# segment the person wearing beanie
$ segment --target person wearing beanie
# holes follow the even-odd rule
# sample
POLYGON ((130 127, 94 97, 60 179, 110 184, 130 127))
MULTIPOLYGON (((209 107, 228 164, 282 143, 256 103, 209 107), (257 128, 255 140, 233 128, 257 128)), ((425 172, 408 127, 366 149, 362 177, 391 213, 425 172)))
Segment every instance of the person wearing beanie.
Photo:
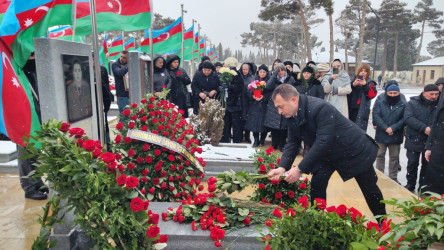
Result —
POLYGON ((430 133, 433 120, 436 115, 438 102, 439 90, 435 84, 429 84, 424 87, 423 92, 418 96, 411 97, 405 109, 404 116, 406 126, 407 125, 405 145, 404 146, 407 151, 407 157, 408 161, 407 166, 407 184, 405 188, 411 191, 414 191, 416 187, 419 163, 421 158, 421 168, 419 176, 419 188, 427 184, 425 180, 425 174, 427 170, 427 162, 424 155, 426 142, 430 133))
POLYGON ((167 56, 166 63, 166 68, 172 80, 172 86, 174 89, 175 94, 172 98, 172 102, 178 106, 178 107, 184 111, 183 116, 184 118, 188 118, 189 114, 187 109, 192 107, 192 97, 190 92, 188 92, 187 85, 191 84, 191 80, 186 71, 180 65, 181 60, 179 56, 173 54, 167 56))
MULTIPOLYGON (((348 118, 348 112, 347 95, 351 93, 350 79, 347 73, 343 68, 342 62, 338 59, 336 59, 331 63, 331 67, 332 68, 328 67, 329 71, 323 75, 321 83, 322 87, 323 86, 325 97, 324 99, 331 104, 343 115, 348 118)), ((318 71, 322 70, 320 69, 325 67, 322 63, 318 65, 318 71)))
MULTIPOLYGON (((264 120, 267 106, 271 93, 270 91, 264 89, 262 97, 258 98, 253 95, 253 91, 249 90, 247 91, 248 103, 247 118, 245 126, 245 129, 252 132, 254 138, 253 147, 264 146, 265 141, 267 133, 267 130, 264 126, 264 120)), ((268 82, 270 78, 269 73, 268 67, 264 64, 259 66, 257 74, 253 80, 268 82)))
POLYGON ((315 71, 312 67, 308 66, 302 70, 301 75, 301 79, 297 81, 296 80, 295 86, 299 93, 319 98, 324 99, 324 91, 320 81, 315 78, 315 71))
POLYGON ((202 69, 202 64, 207 61, 210 62, 211 62, 211 59, 207 56, 202 56, 201 61, 198 67, 198 71, 201 71, 202 69))
POLYGON ((370 115, 371 100, 377 96, 377 91, 376 87, 377 83, 372 79, 370 77, 371 74, 370 65, 364 63, 357 69, 355 77, 351 81, 351 85, 352 91, 347 96, 348 109, 349 113, 348 118, 359 126, 362 130, 367 131, 369 117, 370 115))
POLYGON ((273 75, 275 73, 276 69, 277 68, 275 68, 277 64, 282 63, 282 61, 278 58, 274 60, 272 66, 272 70, 271 75, 273 75))
POLYGON ((290 73, 291 76, 296 80, 298 77, 298 73, 295 73, 293 69, 293 68, 295 65, 290 61, 284 61, 284 63, 283 63, 286 67, 290 73))
POLYGON ((216 98, 220 88, 220 81, 218 75, 214 71, 214 65, 210 61, 206 61, 202 63, 202 70, 198 71, 195 73, 192 81, 191 86, 193 97, 193 113, 198 115, 199 107, 199 103, 204 103, 207 97, 212 99, 216 98))
POLYGON ((219 75, 219 71, 222 66, 223 68, 223 64, 221 62, 218 62, 214 63, 215 70, 218 75, 219 75))
MULTIPOLYGON (((274 104, 273 100, 271 100, 271 94, 268 98, 265 117, 264 126, 271 131, 272 139, 272 146, 275 150, 279 148, 282 153, 286 144, 287 128, 287 119, 279 113, 277 108, 274 104)), ((294 85, 295 81, 283 63, 279 63, 275 65, 274 74, 270 78, 267 84, 264 92, 269 93, 273 93, 274 89, 281 85, 285 83, 292 85, 294 85)))
POLYGON ((443 180, 444 166, 444 125, 444 95, 440 94, 440 97, 438 102, 437 109, 434 121, 431 127, 431 131, 427 140, 425 148, 425 158, 428 163, 425 180, 428 186, 425 191, 429 191, 434 192, 440 194, 444 194, 444 184, 443 180))
POLYGON ((404 113, 406 102, 401 99, 399 86, 396 84, 391 84, 387 89, 383 98, 377 98, 374 105, 372 113, 372 118, 374 126, 376 126, 375 140, 379 147, 376 159, 376 168, 383 173, 385 169, 385 156, 388 148, 389 154, 389 177, 399 184, 397 177, 398 173, 400 146, 403 142, 404 122, 404 113))
POLYGON ((440 92, 441 94, 444 84, 444 77, 440 77, 435 83, 435 85, 437 85, 440 92))

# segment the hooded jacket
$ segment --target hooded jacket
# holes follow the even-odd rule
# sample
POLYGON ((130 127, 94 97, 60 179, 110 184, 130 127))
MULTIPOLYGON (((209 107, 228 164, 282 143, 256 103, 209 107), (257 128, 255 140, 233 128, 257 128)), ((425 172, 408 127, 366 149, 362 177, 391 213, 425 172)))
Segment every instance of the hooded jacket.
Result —
POLYGON ((176 55, 168 55, 166 62, 166 68, 172 81, 172 85, 176 88, 174 89, 175 94, 172 98, 172 102, 178 106, 178 107, 184 111, 184 117, 187 118, 188 116, 187 98, 190 99, 189 93, 186 86, 192 83, 188 75, 184 69, 180 67, 181 59, 176 55), (180 61, 177 69, 171 69, 171 63, 176 60, 180 61))
POLYGON ((166 69, 166 62, 164 58, 160 54, 156 54, 153 61, 154 63, 154 72, 153 76, 154 88, 154 92, 160 92, 164 89, 163 88, 164 85, 166 89, 171 89, 171 90, 168 95, 168 99, 172 99, 170 98, 175 95, 174 90, 172 87, 172 81, 166 69), (157 60, 163 60, 164 62, 162 68, 159 68, 155 66, 155 64, 157 60))
POLYGON ((325 100, 330 103, 340 111, 344 116, 348 118, 348 112, 347 95, 351 93, 352 89, 351 90, 350 80, 349 76, 345 70, 339 71, 339 77, 333 80, 331 77, 332 73, 331 71, 324 74, 321 83, 323 87, 325 95, 325 100))
POLYGON ((375 140, 380 143, 389 144, 402 144, 403 140, 404 126, 404 112, 406 103, 400 96, 399 100, 395 105, 391 106, 387 101, 387 95, 383 95, 383 98, 377 98, 374 105, 372 113, 372 117, 373 123, 376 127, 375 140), (392 129, 393 133, 391 136, 386 133, 386 129, 389 127, 393 128, 392 129))

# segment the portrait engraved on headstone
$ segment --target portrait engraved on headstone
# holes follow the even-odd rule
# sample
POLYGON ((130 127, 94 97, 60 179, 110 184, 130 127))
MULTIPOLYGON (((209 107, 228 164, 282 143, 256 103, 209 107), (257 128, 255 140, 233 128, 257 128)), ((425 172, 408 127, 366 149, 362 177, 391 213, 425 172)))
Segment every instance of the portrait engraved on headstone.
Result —
POLYGON ((91 88, 89 66, 89 60, 88 56, 68 55, 63 54, 62 58, 64 74, 67 104, 68 121, 71 123, 93 116, 92 105, 91 88))

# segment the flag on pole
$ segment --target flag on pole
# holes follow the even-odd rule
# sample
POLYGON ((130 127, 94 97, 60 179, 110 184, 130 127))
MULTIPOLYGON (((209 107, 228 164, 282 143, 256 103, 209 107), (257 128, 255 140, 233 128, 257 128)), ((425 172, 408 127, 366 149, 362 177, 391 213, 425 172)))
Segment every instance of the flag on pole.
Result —
POLYGON ((11 58, 11 54, 7 45, 0 39, 0 51, 2 60, 0 62, 0 76, 1 80, 0 85, 0 132, 10 138, 14 142, 23 146, 25 146, 23 140, 23 136, 29 137, 30 134, 39 129, 40 125, 35 109, 30 88, 30 84, 23 71, 21 69, 19 75, 16 74, 17 66, 11 58))
POLYGON ((184 32, 184 49, 192 47, 194 42, 194 35, 193 37, 194 31, 194 25, 192 26, 184 32))
MULTIPOLYGON (((182 20, 180 16, 177 20, 170 25, 160 30, 153 30, 153 52, 163 54, 172 51, 176 50, 180 50, 181 46, 182 36, 182 20)), ((141 51, 149 53, 150 51, 149 47, 150 43, 148 36, 141 44, 141 51)))
POLYGON ((0 24, 1 24, 3 17, 11 2, 11 0, 0 0, 0 24))
POLYGON ((123 37, 121 36, 117 37, 119 38, 114 39, 108 47, 109 59, 110 60, 115 60, 119 59, 121 51, 123 51, 124 48, 123 43, 123 37))
MULTIPOLYGON (((97 26, 98 32, 109 31, 129 31, 142 30, 151 27, 151 9, 152 7, 151 0, 101 0, 96 2, 96 8, 97 26)), ((81 35, 87 35, 91 34, 91 25, 89 4, 89 0, 77 0, 76 17, 76 27, 75 33, 81 35)))
POLYGON ((99 51, 100 65, 105 67, 107 70, 108 74, 110 74, 109 67, 108 53, 107 38, 105 33, 104 41, 103 39, 102 45, 99 51))
POLYGON ((135 50, 135 39, 133 38, 129 39, 124 45, 124 50, 130 51, 135 50))
POLYGON ((13 0, 6 12, 0 27, 0 36, 7 46, 9 46, 13 53, 15 61, 19 67, 23 67, 25 64, 32 51, 34 51, 33 38, 38 37, 47 36, 47 28, 58 25, 69 25, 71 22, 72 0, 35 0, 31 1, 27 0, 13 0))
MULTIPOLYGON (((72 41, 73 32, 71 26, 64 26, 59 28, 51 30, 48 32, 49 38, 53 38, 62 40, 71 41, 72 41)), ((85 43, 85 39, 84 36, 75 36, 74 41, 77 42, 85 43)))
POLYGON ((205 41, 203 37, 200 41, 199 46, 199 57, 205 56, 205 41))

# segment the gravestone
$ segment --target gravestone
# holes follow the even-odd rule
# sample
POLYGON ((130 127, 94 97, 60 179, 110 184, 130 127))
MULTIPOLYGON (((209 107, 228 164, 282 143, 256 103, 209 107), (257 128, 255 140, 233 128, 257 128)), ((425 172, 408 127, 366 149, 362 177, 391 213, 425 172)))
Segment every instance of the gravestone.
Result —
POLYGON ((146 94, 150 92, 150 80, 151 78, 149 73, 150 69, 151 60, 149 56, 137 51, 130 51, 129 54, 128 64, 129 88, 129 103, 139 103, 141 99, 145 97, 146 94))
MULTIPOLYGON (((55 119, 59 121, 70 122, 72 127, 79 127, 85 130, 86 135, 92 139, 99 140, 99 127, 98 123, 95 91, 94 74, 92 60, 92 46, 87 44, 73 42, 54 39, 40 38, 34 38, 35 56, 38 81, 39 94, 42 122, 46 122, 51 119, 55 119)), ((50 239, 58 242, 53 249, 69 249, 78 248, 83 249, 87 248, 90 243, 89 239, 86 239, 81 231, 73 226, 74 216, 73 211, 65 214, 63 219, 64 223, 55 225, 50 239)), ((60 205, 64 205, 67 201, 62 201, 60 205)), ((52 196, 52 190, 50 190, 50 196, 52 196)))

